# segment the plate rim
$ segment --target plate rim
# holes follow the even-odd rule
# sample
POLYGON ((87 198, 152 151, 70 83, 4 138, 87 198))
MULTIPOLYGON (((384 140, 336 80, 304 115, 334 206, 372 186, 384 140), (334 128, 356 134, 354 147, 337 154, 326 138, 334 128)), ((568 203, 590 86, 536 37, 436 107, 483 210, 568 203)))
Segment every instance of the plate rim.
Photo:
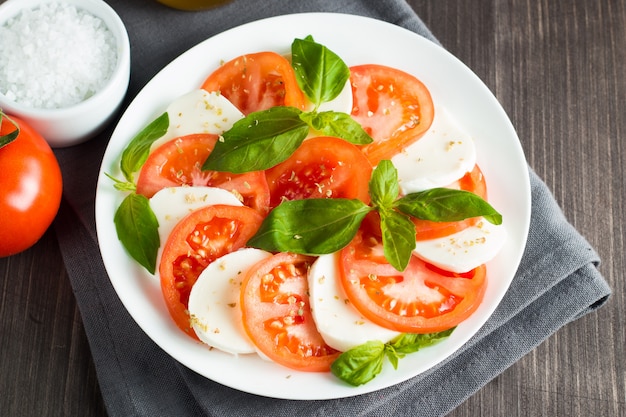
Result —
MULTIPOLYGON (((108 144, 100 167, 96 192, 96 230, 100 249, 109 280, 126 310, 144 332, 171 357, 190 369, 217 383, 249 393, 280 399, 304 400, 346 398, 376 391, 401 383, 437 365, 457 352, 487 321, 501 301, 506 291, 497 294, 499 298, 496 303, 492 303, 484 310, 485 319, 471 325, 476 328, 471 335, 456 341, 454 349, 448 349, 445 355, 441 355, 427 368, 406 377, 404 373, 402 378, 392 378, 392 383, 381 382, 380 376, 369 383, 360 387, 348 387, 332 377, 319 379, 333 381, 331 390, 325 389, 311 393, 281 392, 277 393, 266 384, 261 384, 250 377, 244 387, 231 378, 224 378, 217 375, 208 376, 187 360, 172 351, 171 344, 154 337, 157 328, 168 332, 172 324, 156 327, 148 326, 144 319, 138 318, 133 306, 126 294, 119 294, 123 287, 115 275, 115 268, 106 244, 110 244, 112 217, 106 221, 103 216, 112 214, 103 203, 104 194, 112 187, 110 181, 103 173, 111 171, 110 163, 119 160, 121 142, 120 136, 127 127, 129 119, 138 117, 129 115, 152 87, 158 84, 160 79, 167 75, 168 70, 203 50, 209 45, 254 29, 283 22, 326 20, 342 21, 346 24, 366 24, 370 27, 375 26, 377 31, 383 28, 396 36, 412 38, 420 47, 430 49, 431 53, 439 54, 465 72, 465 76, 474 80, 477 89, 486 95, 491 97, 492 105, 497 113, 496 117, 514 137, 513 145, 517 147, 514 153, 526 164, 524 153, 514 128, 506 113, 493 94, 477 75, 456 57, 436 43, 413 31, 373 17, 331 12, 309 12, 287 14, 260 19, 240 25, 214 35, 186 50, 160 70, 141 88, 119 119, 108 144)), ((527 239, 530 222, 530 183, 527 170, 524 178, 521 182, 522 190, 516 190, 527 197, 526 206, 522 208, 523 216, 518 220, 525 231, 521 237, 521 249, 510 255, 515 266, 506 288, 508 288, 519 265, 527 239)), ((302 378, 299 372, 285 369, 284 378, 291 379, 293 384, 305 382, 308 378, 302 378)), ((143 113, 144 123, 157 115, 156 107, 152 113, 144 109, 143 113)), ((243 366, 247 365, 246 358, 239 357, 235 361, 241 361, 243 366)), ((293 39, 280 39, 288 46, 293 39)), ((155 297, 154 293, 147 292, 146 298, 155 297)), ((261 363, 260 365, 265 372, 268 364, 261 363)), ((275 364, 271 364, 270 371, 275 372, 275 364)), ((134 270, 141 274, 140 268, 136 266, 134 270)), ((333 45, 326 43, 331 50, 333 45)), ((123 145, 129 142, 129 136, 123 145)), ((149 285, 143 282, 139 286, 149 285)), ((180 90, 179 95, 185 92, 180 90)))

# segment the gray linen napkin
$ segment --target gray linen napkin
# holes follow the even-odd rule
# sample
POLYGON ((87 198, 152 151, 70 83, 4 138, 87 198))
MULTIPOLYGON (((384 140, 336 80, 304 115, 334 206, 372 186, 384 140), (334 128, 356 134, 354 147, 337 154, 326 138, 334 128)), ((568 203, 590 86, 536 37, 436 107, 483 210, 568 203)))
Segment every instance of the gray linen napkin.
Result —
MULTIPOLYGON (((122 305, 110 284, 100 256, 96 238, 94 211, 95 186, 100 162, 112 130, 112 125, 98 137, 82 145, 56 151, 63 171, 65 184, 64 198, 55 226, 64 259, 89 341, 106 407, 111 416, 355 416, 445 415, 488 382, 564 325, 602 305, 610 295, 610 289, 596 268, 599 260, 593 249, 567 221, 545 184, 530 170, 532 194, 532 218, 527 247, 518 271, 502 303, 482 329, 460 350, 434 369, 395 386, 376 392, 346 399, 319 401, 294 401, 270 399, 241 392, 210 381, 179 364, 157 347, 134 322, 122 305)), ((210 36, 229 28, 257 19, 287 13, 318 11, 349 13, 373 17, 399 25, 436 41, 421 21, 404 1, 352 0, 318 0, 303 2, 282 2, 278 0, 238 1, 206 12, 190 13, 170 10, 151 0, 108 0, 125 22, 131 39, 132 59, 131 83, 126 105, 155 73, 184 51, 210 36)))

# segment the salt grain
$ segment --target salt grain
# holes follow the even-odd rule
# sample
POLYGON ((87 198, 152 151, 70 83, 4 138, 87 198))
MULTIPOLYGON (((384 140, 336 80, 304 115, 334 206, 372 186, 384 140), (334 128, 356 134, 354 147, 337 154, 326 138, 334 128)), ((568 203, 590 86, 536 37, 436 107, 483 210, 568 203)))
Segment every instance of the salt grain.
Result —
POLYGON ((38 108, 64 108, 82 102, 103 88, 111 77, 117 63, 117 58, 115 37, 107 27, 103 20, 80 8, 59 2, 60 3, 46 3, 34 9, 24 10, 0 27, 0 92, 11 100, 29 107, 38 108))

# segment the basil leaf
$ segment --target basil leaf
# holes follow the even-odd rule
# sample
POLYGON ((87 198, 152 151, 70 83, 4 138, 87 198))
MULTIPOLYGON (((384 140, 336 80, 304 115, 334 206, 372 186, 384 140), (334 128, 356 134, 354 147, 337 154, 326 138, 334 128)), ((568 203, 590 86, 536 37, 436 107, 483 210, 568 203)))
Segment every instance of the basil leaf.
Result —
POLYGON ((404 357, 405 355, 397 352, 393 347, 388 344, 385 344, 385 352, 386 356, 391 364, 396 371, 398 368, 399 359, 404 357))
POLYGON ((349 115, 345 113, 331 111, 319 112, 308 112, 300 114, 300 118, 308 124, 311 128, 324 134, 324 135, 338 137, 357 145, 365 145, 373 142, 371 136, 349 115))
POLYGON ((381 160, 373 171, 369 184, 369 192, 372 203, 374 206, 387 209, 392 207, 399 194, 398 176, 396 168, 395 168, 390 160, 381 160))
POLYGON ((358 386, 369 382, 381 372, 384 358, 385 344, 380 341, 370 341, 342 353, 331 365, 331 372, 338 378, 354 386, 358 386))
POLYGON ((0 148, 5 146, 12 142, 18 137, 20 132, 20 128, 18 124, 13 120, 9 117, 4 114, 0 108, 0 127, 2 124, 2 119, 4 118, 15 127, 15 130, 5 135, 0 136, 0 148))
POLYGON ((362 220, 371 209, 368 205, 357 199, 303 199, 301 200, 285 201, 270 212, 255 235, 248 241, 246 245, 274 252, 290 252, 309 255, 318 255, 336 252, 346 246, 356 234, 362 220))
POLYGON ((153 121, 133 138, 123 152, 121 158, 120 167, 125 177, 129 182, 133 182, 133 173, 137 172, 146 160, 149 154, 151 145, 166 133, 169 126, 169 114, 166 112, 153 121))
POLYGON ((297 149, 308 134, 309 126, 299 118, 301 111, 293 107, 277 106, 264 111, 254 112, 239 120, 229 130, 224 133, 203 165, 202 170, 225 171, 235 173, 241 173, 262 170, 270 168, 285 160, 297 149))
POLYGON ((388 343, 398 354, 403 355, 416 352, 421 349, 432 345, 450 336, 456 327, 455 327, 439 332, 424 334, 413 334, 405 333, 398 336, 388 343))
POLYGON ((149 204, 149 200, 144 196, 132 193, 127 196, 122 202, 118 208, 114 216, 114 221, 118 238, 131 256, 135 260, 152 274, 155 274, 157 253, 160 245, 160 241, 158 231, 158 221, 149 204))
POLYGON ((488 221, 493 224, 498 225, 502 223, 502 216, 492 206, 479 196, 471 192, 446 188, 434 188, 426 191, 408 194, 397 201, 395 205, 402 212, 410 215, 419 219, 441 222, 450 222, 463 220, 467 218, 482 216, 488 221))
POLYGON ((324 46, 317 43, 310 36, 305 39, 295 39, 292 44, 292 65, 296 74, 297 81, 301 89, 314 105, 316 109, 322 103, 330 101, 338 96, 345 86, 350 76, 350 72, 348 67, 339 56, 324 46))
POLYGON ((412 252, 416 245, 416 231, 415 226, 408 216, 393 210, 379 210, 383 245, 383 251, 386 259, 397 271, 404 271, 411 259, 412 252))

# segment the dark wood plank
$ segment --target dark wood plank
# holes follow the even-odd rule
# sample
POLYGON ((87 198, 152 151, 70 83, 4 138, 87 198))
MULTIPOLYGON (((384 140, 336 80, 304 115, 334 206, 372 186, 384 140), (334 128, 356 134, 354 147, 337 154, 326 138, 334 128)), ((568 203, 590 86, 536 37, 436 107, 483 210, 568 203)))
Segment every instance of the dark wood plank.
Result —
POLYGON ((106 414, 99 390, 87 340, 54 233, 51 228, 37 244, 25 252, 0 260, 0 393, 0 416, 102 416, 106 414))
POLYGON ((450 416, 500 415, 515 416, 611 416, 626 415, 626 378, 623 319, 626 293, 623 280, 624 262, 624 163, 626 118, 621 108, 626 97, 626 81, 622 73, 626 65, 626 2, 608 0, 589 2, 515 1, 486 1, 478 2, 410 0, 411 4, 446 48, 462 60, 484 80, 501 102, 517 130, 531 167, 543 178, 553 192, 568 218, 598 251, 603 261, 600 269, 614 290, 613 298, 603 309, 566 326, 455 410, 450 416))

